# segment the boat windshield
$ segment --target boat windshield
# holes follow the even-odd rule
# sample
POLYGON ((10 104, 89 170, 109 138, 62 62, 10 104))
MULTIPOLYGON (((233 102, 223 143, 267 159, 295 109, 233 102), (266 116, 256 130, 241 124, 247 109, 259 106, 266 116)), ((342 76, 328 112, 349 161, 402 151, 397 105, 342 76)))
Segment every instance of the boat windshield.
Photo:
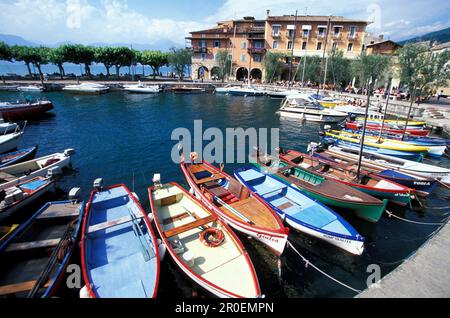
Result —
POLYGON ((289 98, 287 101, 288 106, 291 107, 296 107, 316 109, 323 110, 324 108, 319 102, 303 98, 289 98))

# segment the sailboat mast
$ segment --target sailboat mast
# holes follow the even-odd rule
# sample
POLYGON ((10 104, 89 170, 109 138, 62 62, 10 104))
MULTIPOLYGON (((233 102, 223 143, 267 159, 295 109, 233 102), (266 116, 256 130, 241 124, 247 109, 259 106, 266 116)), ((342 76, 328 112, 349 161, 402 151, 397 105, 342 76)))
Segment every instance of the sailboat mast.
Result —
POLYGON ((388 84, 387 91, 388 91, 387 98, 383 115, 382 123, 379 136, 379 139, 381 139, 385 123, 389 101, 392 88, 392 79, 390 76, 388 80, 388 84))
POLYGON ((292 87, 291 86, 291 79, 292 65, 292 61, 294 57, 294 50, 296 37, 297 29, 297 16, 298 12, 297 9, 295 13, 294 28, 293 38, 292 42, 291 55, 289 66, 289 75, 288 88, 292 87))
POLYGON ((357 177, 359 180, 361 165, 364 143, 366 128, 368 113, 369 105, 370 101, 371 89, 372 79, 371 77, 368 81, 367 98, 367 103, 365 111, 364 121, 362 134, 360 144, 360 149, 358 161, 357 173, 357 177))
MULTIPOLYGON (((321 68, 324 72, 324 62, 327 45, 329 35, 329 31, 331 23, 331 15, 328 19, 325 40, 323 52, 321 66, 321 68)), ((317 89, 317 98, 319 94, 320 84, 320 82, 317 89)), ((324 76, 324 81, 325 79, 326 73, 324 76)), ((325 84, 326 83, 323 83, 323 88, 325 84)))
POLYGON ((412 95, 411 94, 411 99, 409 108, 408 113, 405 124, 403 131, 402 138, 401 140, 403 141, 405 136, 409 121, 410 115, 411 115, 412 105, 413 105, 416 93, 416 90, 417 84, 415 83, 412 95))

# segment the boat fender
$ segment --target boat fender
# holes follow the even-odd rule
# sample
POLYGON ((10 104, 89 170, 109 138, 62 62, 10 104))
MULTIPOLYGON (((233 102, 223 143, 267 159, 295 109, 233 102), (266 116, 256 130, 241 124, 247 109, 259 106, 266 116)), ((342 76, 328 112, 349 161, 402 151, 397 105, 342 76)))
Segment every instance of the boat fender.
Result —
POLYGON ((157 239, 157 241, 158 247, 157 245, 158 251, 160 258, 161 261, 164 260, 166 252, 167 249, 165 244, 159 239, 157 239))
POLYGON ((190 155, 190 161, 191 163, 195 163, 195 162, 198 158, 198 154, 195 152, 191 152, 190 155))
POLYGON ((70 238, 68 239, 63 241, 60 248, 59 249, 57 255, 57 259, 60 264, 62 263, 68 251, 68 249, 71 243, 71 239, 70 238))
POLYGON ((189 267, 193 267, 195 263, 195 259, 193 254, 189 251, 186 252, 182 254, 182 258, 189 267))
POLYGON ((148 218, 150 222, 153 222, 154 218, 152 211, 151 213, 150 211, 147 215, 148 218))
POLYGON ((132 192, 133 197, 138 201, 136 202, 140 202, 140 200, 138 196, 135 192, 132 192))
POLYGON ((195 193, 194 189, 191 187, 190 186, 189 193, 192 195, 196 194, 195 193))
POLYGON ((81 298, 91 298, 91 297, 86 285, 84 286, 80 289, 79 296, 81 298))
POLYGON ((224 242, 225 238, 223 231, 217 228, 208 228, 200 233, 199 237, 201 242, 206 246, 209 247, 215 247, 219 246, 224 242))

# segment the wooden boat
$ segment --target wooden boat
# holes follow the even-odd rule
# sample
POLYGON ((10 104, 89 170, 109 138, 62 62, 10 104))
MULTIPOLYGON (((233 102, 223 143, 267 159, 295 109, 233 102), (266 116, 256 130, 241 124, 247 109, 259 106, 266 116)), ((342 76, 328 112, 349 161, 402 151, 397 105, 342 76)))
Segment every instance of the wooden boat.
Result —
POLYGON ((3 154, 0 155, 0 168, 2 168, 15 164, 25 161, 30 160, 34 158, 38 148, 37 144, 36 146, 25 148, 15 151, 3 154))
POLYGON ((0 243, 0 257, 2 261, 0 265, 0 297, 53 297, 66 273, 66 269, 77 246, 77 242, 84 210, 84 204, 74 200, 67 201, 48 202, 27 221, 19 226, 9 237, 0 243))
POLYGON ((0 244, 7 238, 18 228, 19 224, 11 224, 13 225, 6 226, 0 225, 0 244))
MULTIPOLYGON (((416 136, 422 136, 424 137, 429 135, 429 130, 425 129, 407 129, 406 132, 411 135, 416 136)), ((358 131, 362 129, 363 123, 359 122, 346 122, 346 128, 351 130, 358 131)), ((372 124, 368 123, 365 128, 370 131, 374 131, 378 133, 381 131, 381 123, 379 124, 372 124)), ((389 126, 385 126, 384 128, 383 126, 383 132, 386 132, 398 134, 403 134, 403 129, 390 128, 389 126)))
POLYGON ((0 135, 0 153, 2 154, 10 151, 17 148, 19 142, 23 134, 23 131, 18 131, 20 132, 16 132, 4 135, 0 135))
MULTIPOLYGON (((364 145, 363 150, 365 152, 395 157, 413 161, 420 162, 422 161, 424 156, 423 153, 417 153, 402 151, 393 150, 373 147, 364 145)), ((355 143, 326 137, 322 139, 322 143, 323 142, 330 145, 335 145, 341 147, 351 148, 359 151, 360 145, 355 143)))
POLYGON ((0 169, 0 190, 8 188, 37 176, 41 176, 43 177, 49 174, 49 170, 51 175, 60 173, 62 169, 63 169, 71 165, 71 156, 76 152, 72 149, 67 149, 62 153, 56 153, 31 160, 1 168, 0 169))
MULTIPOLYGON (((368 152, 364 150, 362 158, 363 163, 372 168, 382 167, 388 169, 399 171, 403 173, 411 173, 434 179, 449 186, 450 186, 450 169, 438 166, 415 162, 416 161, 407 160, 391 156, 368 152)), ((342 158, 353 160, 358 160, 359 156, 359 150, 352 147, 336 146, 329 146, 327 152, 328 152, 334 155, 338 155, 342 158)))
POLYGON ((26 206, 28 204, 34 201, 50 190, 54 182, 49 178, 40 177, 36 177, 29 180, 20 183, 15 186, 8 188, 0 190, 0 221, 1 221, 10 217, 19 210, 26 206))
POLYGON ((12 121, 31 120, 35 119, 48 111, 53 109, 53 103, 47 100, 39 100, 41 101, 29 102, 20 102, 16 103, 4 102, 0 103, 0 113, 5 121, 12 121))
POLYGON ((287 242, 288 230, 273 210, 258 196, 256 196, 246 188, 241 185, 238 181, 214 166, 204 161, 202 163, 192 164, 181 161, 181 169, 189 185, 197 197, 201 199, 205 206, 215 213, 230 226, 238 231, 248 235, 263 243, 277 255, 281 255, 287 242))
POLYGON ((230 298, 242 297, 249 298, 260 297, 261 293, 258 280, 252 263, 245 249, 239 239, 228 226, 209 210, 203 206, 201 202, 175 183, 149 187, 149 197, 155 223, 160 236, 163 240, 169 253, 174 261, 185 274, 195 282, 217 297, 230 298))
MULTIPOLYGON (((383 136, 380 139, 378 136, 368 135, 366 133, 365 139, 365 143, 371 146, 378 145, 380 148, 411 152, 422 152, 429 156, 436 157, 440 157, 446 152, 447 144, 428 142, 406 141, 402 141, 397 139, 393 139, 383 136)), ((339 135, 346 137, 361 139, 361 134, 350 133, 345 131, 340 131, 339 135)))
MULTIPOLYGON (((406 120, 390 119, 386 119, 385 121, 388 125, 403 126, 406 124, 406 120)), ((425 126, 426 124, 426 122, 422 121, 408 121, 408 126, 425 126)), ((370 119, 370 123, 381 123, 382 121, 382 119, 370 119)), ((363 122, 365 118, 359 117, 355 119, 357 120, 355 121, 362 122, 363 122)))
POLYGON ((202 88, 183 85, 184 86, 176 86, 172 88, 172 92, 176 93, 185 94, 196 94, 205 92, 206 91, 202 88))
POLYGON ((292 94, 294 95, 289 95, 282 100, 280 110, 280 115, 283 116, 300 119, 302 120, 315 122, 334 123, 339 123, 343 121, 347 117, 346 113, 341 112, 331 109, 326 109, 315 100, 306 94, 292 94))
MULTIPOLYGON (((377 137, 366 136, 363 144, 371 147, 392 150, 408 152, 424 154, 428 153, 429 147, 414 146, 404 142, 391 140, 382 138, 379 141, 377 137)), ((324 132, 327 136, 341 140, 347 141, 356 144, 360 144, 361 134, 355 134, 339 131, 333 130, 329 132, 324 132)))
POLYGON ((358 178, 357 173, 357 166, 352 164, 348 165, 339 164, 331 161, 324 160, 318 157, 315 157, 292 150, 288 150, 279 154, 281 159, 289 163, 328 178, 331 178, 341 183, 352 187, 358 190, 379 198, 388 199, 392 202, 403 206, 409 204, 413 195, 415 194, 415 190, 389 180, 367 172, 362 169, 358 178))
POLYGON ((147 215, 135 197, 124 184, 103 188, 99 186, 91 193, 83 223, 81 243, 81 264, 85 286, 91 298, 148 298, 156 296, 159 278, 160 262, 157 242, 147 215))
POLYGON ((300 190, 269 175, 262 173, 254 168, 249 167, 235 170, 234 175, 241 183, 260 196, 273 208, 288 225, 297 230, 327 242, 349 252, 356 255, 361 255, 364 249, 364 239, 351 225, 335 212, 329 208, 303 194, 300 190))
MULTIPOLYGON (((391 181, 416 190, 417 195, 426 196, 433 192, 436 187, 437 187, 438 183, 435 179, 414 174, 401 172, 383 167, 378 165, 371 165, 362 161, 361 166, 365 171, 391 181)), ((351 159, 335 155, 327 151, 322 151, 318 152, 314 152, 313 156, 323 160, 327 160, 341 165, 357 167, 358 163, 357 158, 351 159)))
POLYGON ((388 200, 380 200, 370 195, 338 182, 332 179, 324 177, 297 166, 292 165, 282 161, 278 158, 267 156, 259 157, 253 157, 257 161, 257 165, 265 173, 270 173, 294 186, 310 197, 332 207, 340 208, 346 212, 351 211, 361 218, 371 222, 378 222, 383 213, 388 200))

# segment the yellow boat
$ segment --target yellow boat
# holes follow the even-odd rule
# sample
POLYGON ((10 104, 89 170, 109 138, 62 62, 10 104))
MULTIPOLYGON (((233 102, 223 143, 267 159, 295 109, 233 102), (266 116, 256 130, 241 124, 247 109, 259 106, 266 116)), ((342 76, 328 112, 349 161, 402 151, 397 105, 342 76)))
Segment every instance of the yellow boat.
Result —
MULTIPOLYGON (((382 138, 380 140, 376 137, 365 135, 364 145, 379 148, 400 151, 412 152, 427 153, 430 147, 427 147, 412 145, 408 143, 400 141, 382 138)), ((326 135, 335 138, 358 144, 360 143, 361 134, 357 134, 340 131, 333 130, 330 132, 326 132, 326 135)))
MULTIPOLYGON (((400 126, 407 124, 405 120, 401 120, 391 119, 392 120, 386 119, 385 122, 387 123, 394 124, 400 126)), ((426 124, 426 122, 420 121, 408 121, 408 126, 422 126, 426 124)), ((367 121, 373 122, 377 122, 381 123, 382 121, 382 119, 372 119, 372 118, 367 121)), ((357 117, 356 121, 364 121, 364 118, 362 117, 357 117)))
POLYGON ((0 226, 0 242, 4 241, 10 234, 12 234, 19 225, 20 224, 14 224, 10 226, 0 226))
POLYGON ((332 108, 336 106, 337 106, 338 103, 334 101, 328 101, 322 100, 318 100, 318 101, 323 107, 332 108))

